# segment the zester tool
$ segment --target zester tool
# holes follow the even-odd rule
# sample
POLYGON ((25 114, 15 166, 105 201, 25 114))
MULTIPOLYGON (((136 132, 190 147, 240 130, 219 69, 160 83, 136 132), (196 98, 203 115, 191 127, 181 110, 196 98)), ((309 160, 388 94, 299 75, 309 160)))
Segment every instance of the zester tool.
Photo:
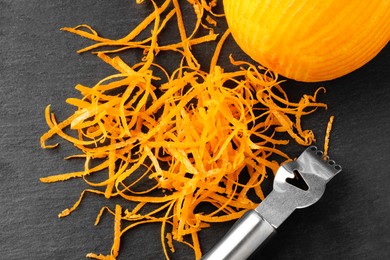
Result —
POLYGON ((244 260, 251 256, 254 251, 268 240, 276 230, 292 213, 295 209, 308 207, 318 201, 324 193, 326 184, 337 174, 341 171, 341 166, 327 157, 325 159, 323 152, 314 146, 310 146, 300 155, 297 160, 288 162, 282 165, 278 170, 274 179, 272 192, 253 210, 248 211, 239 219, 222 239, 207 253, 200 259, 205 260, 244 260))

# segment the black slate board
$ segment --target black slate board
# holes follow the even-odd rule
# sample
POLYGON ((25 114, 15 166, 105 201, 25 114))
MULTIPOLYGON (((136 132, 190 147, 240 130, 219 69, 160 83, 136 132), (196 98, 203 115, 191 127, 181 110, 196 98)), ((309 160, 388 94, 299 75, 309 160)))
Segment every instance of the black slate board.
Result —
MULTIPOLYGON (((106 214, 99 226, 93 226, 97 212, 107 201, 88 195, 86 201, 69 217, 59 220, 56 215, 74 202, 86 185, 77 180, 47 185, 38 182, 40 177, 79 169, 80 162, 66 162, 61 159, 74 151, 72 147, 64 144, 57 150, 42 150, 39 146, 39 137, 47 129, 43 114, 45 106, 51 103, 59 118, 64 118, 73 111, 65 102, 65 98, 78 95, 73 86, 78 83, 90 85, 114 71, 92 55, 79 55, 74 52, 88 43, 80 38, 60 31, 60 27, 86 23, 91 25, 105 36, 115 38, 123 35, 151 10, 141 6, 136 7, 133 0, 97 1, 73 1, 1 0, 0 5, 0 105, 0 259, 83 259, 87 252, 109 253, 112 239, 112 218, 106 214)), ((324 83, 308 84, 289 81, 284 85, 291 93, 310 92, 320 86, 326 86, 328 92, 320 98, 329 105, 328 111, 315 114, 307 119, 307 127, 313 128, 319 136, 318 147, 323 144, 322 140, 328 115, 336 115, 332 134, 330 154, 343 166, 343 172, 329 183, 324 197, 316 204, 309 208, 297 211, 279 228, 277 235, 252 259, 390 259, 390 200, 389 196, 390 134, 390 49, 388 45, 376 58, 362 68, 342 78, 324 83)), ((132 230, 124 239, 119 259, 163 259, 159 236, 159 225, 152 225, 132 230)), ((203 249, 208 250, 233 223, 226 223, 217 225, 201 234, 203 249)), ((191 250, 179 248, 171 259, 194 259, 191 250)), ((232 41, 224 49, 225 56, 232 52, 239 57, 244 57, 232 41)), ((210 54, 206 48, 196 51, 206 59, 210 54)), ((297 157, 302 148, 291 148, 291 153, 297 157)))

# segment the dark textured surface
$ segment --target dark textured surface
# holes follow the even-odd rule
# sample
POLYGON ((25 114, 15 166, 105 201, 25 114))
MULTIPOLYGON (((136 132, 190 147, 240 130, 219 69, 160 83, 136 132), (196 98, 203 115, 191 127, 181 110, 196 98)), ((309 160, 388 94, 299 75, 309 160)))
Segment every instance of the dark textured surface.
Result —
MULTIPOLYGON (((44 107, 50 103, 60 119, 73 112, 65 103, 66 97, 77 96, 73 86, 78 83, 90 85, 113 71, 91 54, 79 55, 74 52, 87 44, 85 40, 60 31, 60 27, 88 23, 105 36, 117 38, 126 34, 131 27, 149 12, 150 8, 142 6, 135 7, 134 1, 127 0, 101 1, 73 1, 1 0, 0 5, 0 106, 0 259, 83 259, 87 252, 108 253, 112 242, 112 217, 105 215, 100 226, 93 226, 96 214, 107 201, 89 195, 80 208, 69 217, 59 220, 56 215, 74 202, 85 186, 80 180, 46 185, 39 182, 39 177, 80 169, 80 161, 66 162, 61 158, 74 152, 70 145, 62 145, 58 150, 40 150, 38 137, 47 129, 43 115, 44 107)), ((328 116, 333 113, 336 117, 331 140, 331 156, 343 166, 343 172, 330 182, 324 196, 318 203, 307 209, 296 211, 280 228, 277 234, 253 259, 390 259, 390 180, 389 176, 390 154, 390 49, 388 45, 377 57, 364 67, 347 76, 326 83, 306 84, 289 81, 283 85, 292 93, 312 92, 319 86, 325 85, 329 91, 319 99, 329 104, 329 110, 309 117, 305 124, 316 131, 319 137, 318 145, 322 147, 323 134, 328 116)), ((135 229, 126 235, 119 259, 163 259, 159 236, 159 226, 153 225, 135 229)), ((203 248, 207 250, 219 239, 232 223, 217 225, 201 234, 203 248)), ((172 259, 194 259, 191 250, 179 249, 172 259)), ((237 52, 237 48, 231 41, 224 52, 237 52)), ((198 50, 206 59, 213 50, 198 50)), ((291 148, 291 153, 299 153, 299 148, 291 148)))

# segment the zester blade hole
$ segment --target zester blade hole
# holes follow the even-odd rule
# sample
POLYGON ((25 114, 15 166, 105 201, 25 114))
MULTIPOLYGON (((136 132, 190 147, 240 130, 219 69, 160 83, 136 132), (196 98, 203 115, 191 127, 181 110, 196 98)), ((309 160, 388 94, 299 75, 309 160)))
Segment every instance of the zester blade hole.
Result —
POLYGON ((309 187, 301 175, 298 170, 293 170, 294 178, 288 178, 287 177, 286 182, 302 190, 306 191, 310 188, 309 187))

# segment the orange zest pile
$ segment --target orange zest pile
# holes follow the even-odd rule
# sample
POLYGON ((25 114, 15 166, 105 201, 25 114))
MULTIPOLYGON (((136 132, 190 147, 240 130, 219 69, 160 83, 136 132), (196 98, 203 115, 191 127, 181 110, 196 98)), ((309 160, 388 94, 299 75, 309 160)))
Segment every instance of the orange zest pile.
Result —
POLYGON ((308 146, 314 141, 313 131, 301 129, 301 118, 320 107, 326 108, 325 104, 317 102, 317 94, 325 89, 320 88, 312 95, 304 95, 299 102, 291 102, 280 84, 277 75, 259 66, 229 58, 231 62, 237 69, 229 73, 217 64, 223 44, 229 34, 228 30, 221 36, 210 62, 209 72, 203 71, 191 49, 192 46, 217 39, 212 28, 215 24, 213 9, 217 1, 188 1, 194 8, 197 20, 194 30, 188 35, 178 0, 167 0, 159 7, 153 1, 154 11, 126 36, 118 40, 102 38, 88 25, 62 29, 96 42, 78 52, 94 51, 100 59, 117 70, 117 74, 105 78, 92 87, 76 85, 82 97, 66 99, 68 103, 76 108, 74 114, 59 123, 48 105, 45 114, 49 129, 41 138, 41 146, 49 149, 58 145, 47 143, 55 134, 70 142, 80 150, 80 154, 71 156, 85 159, 84 169, 78 171, 41 178, 41 182, 55 182, 77 177, 82 178, 91 188, 83 191, 78 201, 71 207, 60 213, 59 217, 67 216, 77 208, 86 192, 109 198, 120 197, 132 202, 133 208, 123 208, 119 204, 112 210, 103 206, 96 223, 105 210, 114 216, 114 240, 111 252, 107 255, 90 253, 86 257, 97 259, 116 259, 119 253, 120 239, 126 231, 139 225, 156 222, 161 223, 161 240, 166 259, 174 249, 173 241, 183 242, 194 250, 195 258, 199 259, 202 254, 198 233, 212 223, 236 220, 265 197, 260 185, 269 173, 275 174, 280 164, 275 159, 290 160, 289 156, 277 148, 289 144, 289 139, 295 140, 298 144, 308 146), (181 64, 171 73, 155 62, 155 56, 164 51, 173 51, 182 55, 181 64), (176 23, 181 41, 159 46, 159 35, 165 26, 171 26, 172 22, 176 23), (135 48, 143 49, 144 59, 129 66, 118 54, 122 51, 135 48), (140 34, 152 26, 151 35, 144 39, 135 40, 140 34), (88 178, 92 173, 105 176, 103 181, 93 181, 88 178), (199 36, 200 27, 207 30, 207 34, 199 36), (291 138, 280 138, 280 132, 291 138), (208 210, 204 210, 203 204, 208 204, 208 210))

